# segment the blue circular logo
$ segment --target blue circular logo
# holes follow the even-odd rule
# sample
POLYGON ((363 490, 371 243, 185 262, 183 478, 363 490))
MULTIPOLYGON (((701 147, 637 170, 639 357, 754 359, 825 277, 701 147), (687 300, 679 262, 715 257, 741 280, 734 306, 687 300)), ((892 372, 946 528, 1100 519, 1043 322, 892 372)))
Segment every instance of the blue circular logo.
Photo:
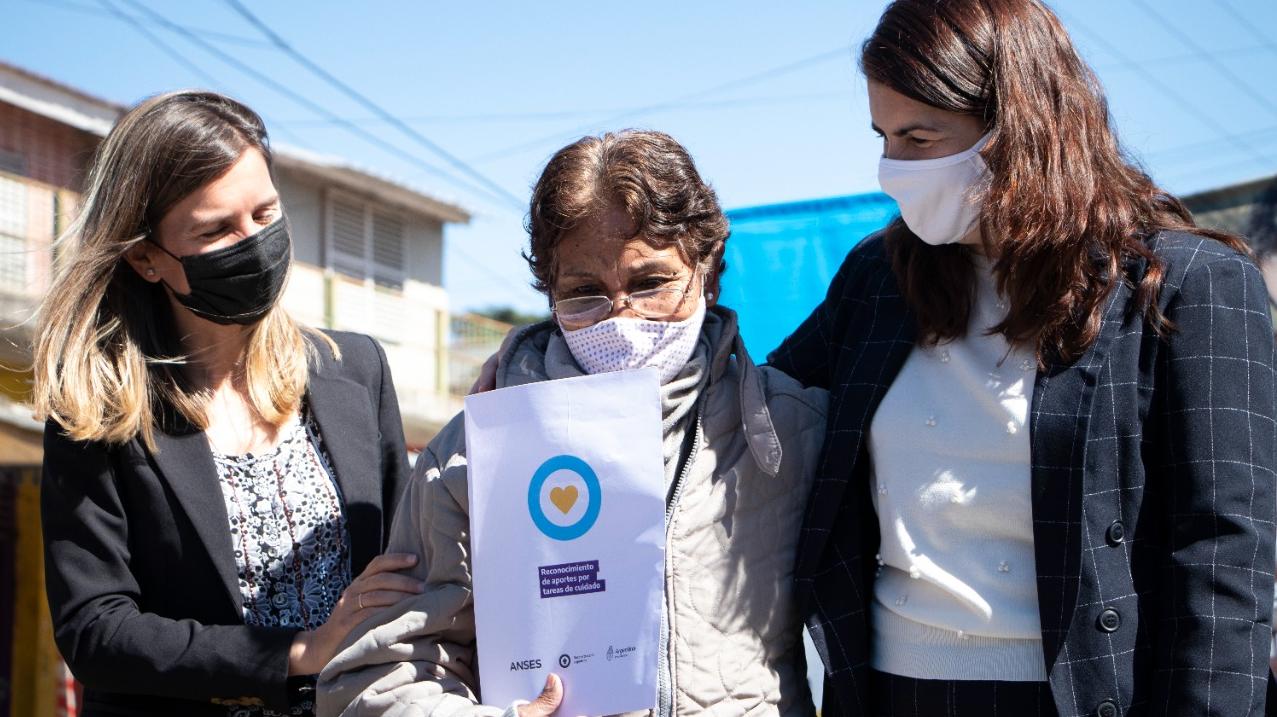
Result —
POLYGON ((573 455, 560 455, 548 459, 537 469, 530 483, 528 494, 528 509, 533 522, 542 533, 555 540, 568 541, 581 537, 591 529, 599 516, 601 505, 601 488, 596 472, 583 460, 573 455), (588 500, 584 513, 575 523, 568 525, 558 525, 549 520, 541 506, 541 493, 546 480, 553 474, 561 470, 575 473, 582 479, 586 487, 588 500))

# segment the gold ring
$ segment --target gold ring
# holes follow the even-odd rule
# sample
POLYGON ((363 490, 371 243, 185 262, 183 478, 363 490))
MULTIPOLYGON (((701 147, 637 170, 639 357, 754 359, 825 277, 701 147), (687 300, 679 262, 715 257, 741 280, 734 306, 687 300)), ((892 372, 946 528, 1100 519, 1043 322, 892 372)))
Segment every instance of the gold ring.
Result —
POLYGON ((363 595, 363 593, 359 593, 357 599, 357 603, 360 610, 364 609, 364 606, 362 601, 363 595))

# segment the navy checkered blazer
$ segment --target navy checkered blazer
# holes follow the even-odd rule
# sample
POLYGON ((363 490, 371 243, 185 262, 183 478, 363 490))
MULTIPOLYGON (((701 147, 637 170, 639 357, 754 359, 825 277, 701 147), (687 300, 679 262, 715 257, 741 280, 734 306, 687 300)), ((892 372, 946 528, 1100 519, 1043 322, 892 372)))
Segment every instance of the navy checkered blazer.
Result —
MULTIPOLYGON (((1098 340, 1079 360, 1038 371, 1031 405, 1031 481, 1037 582, 1045 664, 1060 715, 1256 715, 1264 710, 1273 601, 1277 439, 1273 336, 1265 285, 1254 263, 1217 241, 1190 234, 1165 232, 1148 241, 1167 269, 1159 306, 1177 330, 1160 339, 1133 309, 1131 285, 1121 282, 1107 301, 1098 340)), ((880 533, 868 489, 870 468, 866 436, 875 411, 913 346, 916 330, 878 236, 869 238, 849 254, 823 301, 768 360, 803 383, 831 390, 830 417, 822 464, 805 519, 796 569, 798 594, 826 671, 823 717, 862 713, 867 703, 870 645, 868 619, 880 533)), ((1143 262, 1126 267, 1132 282, 1143 274, 1143 262)))

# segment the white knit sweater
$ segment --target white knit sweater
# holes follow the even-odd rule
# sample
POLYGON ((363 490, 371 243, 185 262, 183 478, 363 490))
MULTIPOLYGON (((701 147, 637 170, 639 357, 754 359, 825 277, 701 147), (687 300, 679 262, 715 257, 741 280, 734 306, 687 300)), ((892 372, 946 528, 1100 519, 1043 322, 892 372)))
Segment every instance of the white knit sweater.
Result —
POLYGON ((977 261, 978 289, 968 336, 933 348, 915 348, 883 400, 871 424, 870 441, 875 477, 872 487, 881 531, 880 568, 871 609, 874 632, 872 665, 880 671, 922 679, 1032 681, 1046 680, 1040 633, 1033 540, 1029 433, 1027 422, 1036 367, 1031 351, 1013 349, 1002 336, 985 333, 1007 313, 995 289, 987 261, 977 261))

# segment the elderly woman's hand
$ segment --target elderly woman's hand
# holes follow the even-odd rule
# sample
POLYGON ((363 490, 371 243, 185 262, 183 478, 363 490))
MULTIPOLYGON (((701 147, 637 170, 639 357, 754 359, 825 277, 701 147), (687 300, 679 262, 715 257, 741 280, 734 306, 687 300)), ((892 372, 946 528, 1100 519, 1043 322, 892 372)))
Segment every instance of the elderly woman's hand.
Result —
POLYGON ((552 672, 548 677, 542 693, 530 703, 518 706, 516 710, 520 717, 547 717, 557 710, 562 700, 563 692, 561 679, 552 672))

